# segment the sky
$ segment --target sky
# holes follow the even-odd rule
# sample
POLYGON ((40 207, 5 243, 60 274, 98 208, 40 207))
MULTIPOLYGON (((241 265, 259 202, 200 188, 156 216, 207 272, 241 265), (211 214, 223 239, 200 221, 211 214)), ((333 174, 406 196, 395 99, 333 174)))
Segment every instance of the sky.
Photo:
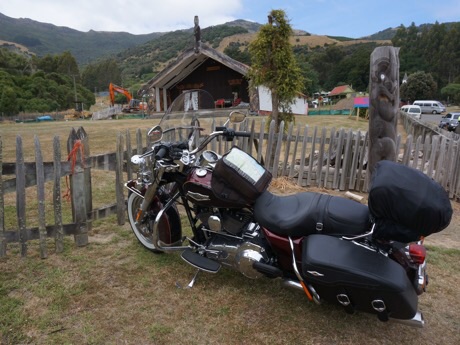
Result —
POLYGON ((194 24, 194 16, 198 14, 201 29, 238 19, 243 19, 263 24, 267 23, 267 15, 273 9, 281 9, 285 11, 292 27, 316 35, 342 36, 357 38, 373 34, 391 27, 396 27, 400 25, 410 26, 412 22, 418 25, 427 23, 460 21, 460 0, 388 0, 384 1, 360 0, 160 0, 136 0, 132 1, 112 0, 2 0, 0 4, 0 13, 13 18, 28 18, 36 21, 67 27, 85 32, 90 30, 103 31, 128 32, 134 34, 143 34, 157 32, 165 32, 191 28, 194 24))

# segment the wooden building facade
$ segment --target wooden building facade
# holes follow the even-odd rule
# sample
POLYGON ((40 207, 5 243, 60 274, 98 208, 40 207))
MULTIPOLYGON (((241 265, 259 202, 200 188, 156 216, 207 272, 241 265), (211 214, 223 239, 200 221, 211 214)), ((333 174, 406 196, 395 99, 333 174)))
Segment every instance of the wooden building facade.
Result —
POLYGON ((212 95, 215 100, 225 100, 225 106, 231 106, 235 100, 249 104, 250 100, 249 91, 249 84, 246 77, 249 67, 206 45, 201 43, 198 48, 194 47, 185 51, 173 62, 148 82, 139 92, 140 94, 147 95, 155 100, 155 111, 159 112, 165 111, 174 99, 184 91, 192 89, 202 89, 207 91, 212 95))

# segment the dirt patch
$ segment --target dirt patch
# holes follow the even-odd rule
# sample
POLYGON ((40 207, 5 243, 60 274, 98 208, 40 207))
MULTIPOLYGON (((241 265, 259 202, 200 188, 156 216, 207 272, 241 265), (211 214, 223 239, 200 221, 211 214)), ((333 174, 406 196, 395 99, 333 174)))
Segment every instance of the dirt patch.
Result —
POLYGON ((430 245, 437 246, 445 248, 460 249, 460 203, 456 202, 451 202, 453 210, 453 216, 451 221, 448 227, 440 232, 435 234, 431 235, 425 239, 425 244, 430 245))

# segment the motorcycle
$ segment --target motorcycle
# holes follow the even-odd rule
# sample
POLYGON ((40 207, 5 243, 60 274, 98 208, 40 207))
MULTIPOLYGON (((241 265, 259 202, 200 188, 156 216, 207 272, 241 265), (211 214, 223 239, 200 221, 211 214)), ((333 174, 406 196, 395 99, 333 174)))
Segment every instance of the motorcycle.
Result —
POLYGON ((342 306, 348 313, 360 311, 376 314, 381 321, 395 320, 416 327, 423 327, 425 321, 418 307, 418 296, 424 292, 428 283, 426 256, 423 237, 440 230, 448 225, 452 212, 446 193, 435 183, 414 169, 386 161, 379 162, 374 173, 375 179, 369 193, 369 204, 365 205, 346 198, 308 191, 286 196, 275 195, 267 189, 272 176, 258 161, 235 145, 222 155, 206 148, 249 138, 252 133, 235 130, 236 125, 245 120, 246 115, 236 109, 222 116, 223 109, 216 109, 212 97, 203 90, 189 90, 176 98, 157 126, 150 129, 147 134, 152 146, 147 152, 134 155, 130 162, 137 173, 137 178, 129 181, 125 185, 129 191, 127 206, 129 222, 136 237, 143 246, 154 253, 179 251, 183 260, 198 270, 186 288, 192 287, 199 271, 217 273, 222 266, 236 270, 251 279, 261 278, 282 279, 285 285, 304 292, 308 300, 319 304, 324 301, 342 306), (430 212, 414 192, 420 191, 420 183, 428 185, 429 200, 438 199, 430 212), (192 236, 183 236, 180 214, 188 220, 192 236), (438 218, 438 223, 428 226, 431 218, 438 218), (404 200, 404 205, 395 210, 398 200, 404 200))

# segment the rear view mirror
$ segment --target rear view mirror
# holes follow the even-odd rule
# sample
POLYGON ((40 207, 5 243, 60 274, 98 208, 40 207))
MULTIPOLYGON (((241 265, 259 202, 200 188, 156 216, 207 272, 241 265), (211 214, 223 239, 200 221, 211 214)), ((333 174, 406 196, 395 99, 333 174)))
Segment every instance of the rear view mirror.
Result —
POLYGON ((246 117, 247 116, 243 113, 238 111, 234 111, 230 113, 229 117, 230 123, 240 123, 244 121, 246 117))
POLYGON ((161 127, 157 125, 149 130, 147 134, 147 135, 152 143, 154 143, 160 141, 162 138, 163 132, 161 127))

